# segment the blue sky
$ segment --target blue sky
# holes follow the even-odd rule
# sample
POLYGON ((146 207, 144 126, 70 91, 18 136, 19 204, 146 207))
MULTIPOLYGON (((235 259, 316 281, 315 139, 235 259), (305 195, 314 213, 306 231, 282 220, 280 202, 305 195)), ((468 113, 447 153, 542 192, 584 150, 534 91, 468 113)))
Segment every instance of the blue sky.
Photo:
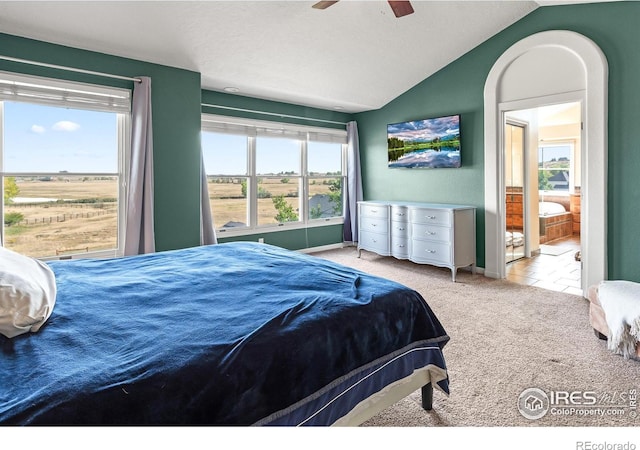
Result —
MULTIPOLYGON (((117 173, 117 114, 6 101, 4 105, 4 173, 56 173, 64 171, 74 173, 117 173)), ((246 173, 246 138, 241 136, 207 133, 202 133, 205 167, 208 174, 219 174, 238 175, 246 173), (226 149, 224 153, 213 152, 214 147, 226 149)), ((299 172, 299 155, 297 144, 292 140, 276 138, 258 138, 257 169, 259 173, 278 173, 284 171, 299 172)), ((340 170, 340 146, 335 144, 311 143, 309 149, 309 170, 317 172, 335 172, 340 170)))
POLYGON ((571 146, 567 145, 559 145, 555 146, 543 146, 539 147, 538 161, 539 163, 543 162, 543 156, 545 163, 553 159, 557 160, 562 157, 570 159, 571 157, 571 146))
POLYGON ((79 110, 15 102, 4 102, 4 172, 58 172, 63 171, 89 173, 117 173, 117 114, 111 113, 79 110))
POLYGON ((430 119, 411 121, 388 125, 388 138, 395 137, 402 140, 421 141, 430 141, 434 138, 449 135, 454 135, 459 133, 459 115, 448 116, 430 119))
MULTIPOLYGON (((243 136, 204 132, 202 136, 202 142, 205 167, 207 174, 225 175, 239 175, 246 174, 247 160, 246 156, 247 138, 243 136), (213 149, 225 148, 225 152, 218 152, 213 149)), ((258 138, 256 168, 257 174, 267 174, 291 171, 298 173, 300 165, 299 151, 297 143, 293 140, 277 138, 258 138)), ((309 171, 318 172, 337 172, 341 170, 341 150, 339 144, 330 144, 315 142, 310 142, 308 152, 308 165, 309 171)))

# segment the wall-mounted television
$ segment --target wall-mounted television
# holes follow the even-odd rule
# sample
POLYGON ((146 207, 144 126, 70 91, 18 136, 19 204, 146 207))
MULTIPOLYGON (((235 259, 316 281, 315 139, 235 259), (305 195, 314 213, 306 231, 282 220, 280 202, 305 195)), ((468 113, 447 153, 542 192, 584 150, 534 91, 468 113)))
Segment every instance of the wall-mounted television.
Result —
POLYGON ((388 149, 388 167, 393 168, 457 168, 461 166, 460 148, 460 114, 391 124, 387 125, 388 149))

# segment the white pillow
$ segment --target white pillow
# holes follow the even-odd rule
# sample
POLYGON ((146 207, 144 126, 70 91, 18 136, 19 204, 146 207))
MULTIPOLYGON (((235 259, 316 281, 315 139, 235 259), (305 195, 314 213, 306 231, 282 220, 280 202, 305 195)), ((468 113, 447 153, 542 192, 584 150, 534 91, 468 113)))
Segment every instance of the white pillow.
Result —
POLYGON ((0 333, 9 338, 25 333, 38 331, 52 313, 56 298, 56 290, 55 275, 45 263, 20 254, 0 246, 0 333))

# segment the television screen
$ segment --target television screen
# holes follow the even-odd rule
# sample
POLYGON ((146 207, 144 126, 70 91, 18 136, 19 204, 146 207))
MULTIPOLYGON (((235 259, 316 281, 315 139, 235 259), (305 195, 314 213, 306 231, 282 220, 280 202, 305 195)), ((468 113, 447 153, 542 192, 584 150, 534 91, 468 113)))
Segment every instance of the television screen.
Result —
POLYGON ((457 168, 461 166, 460 151, 460 114, 393 124, 387 125, 388 147, 388 167, 393 168, 457 168))

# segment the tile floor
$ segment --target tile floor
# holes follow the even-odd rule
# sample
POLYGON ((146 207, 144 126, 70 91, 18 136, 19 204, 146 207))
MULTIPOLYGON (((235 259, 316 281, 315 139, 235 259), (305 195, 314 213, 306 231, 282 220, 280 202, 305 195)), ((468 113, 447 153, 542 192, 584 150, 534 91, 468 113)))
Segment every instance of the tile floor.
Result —
POLYGON ((550 247, 556 247, 568 248, 569 250, 556 256, 542 253, 535 256, 518 260, 507 264, 507 279, 517 283, 535 286, 551 290, 565 292, 582 296, 582 292, 580 287, 581 263, 574 258, 575 254, 580 248, 580 236, 576 236, 557 240, 545 244, 550 247))

